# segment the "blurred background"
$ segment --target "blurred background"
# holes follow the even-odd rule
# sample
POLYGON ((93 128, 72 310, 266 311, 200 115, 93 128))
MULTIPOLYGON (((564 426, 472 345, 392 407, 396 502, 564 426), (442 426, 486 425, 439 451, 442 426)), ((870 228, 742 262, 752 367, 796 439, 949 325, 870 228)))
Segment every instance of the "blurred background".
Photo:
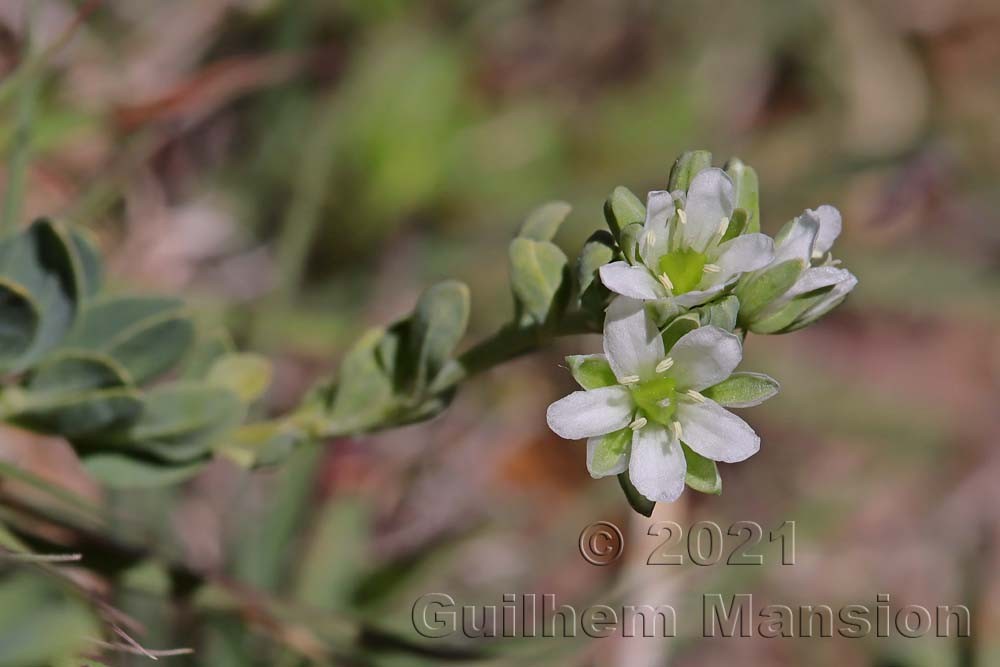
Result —
MULTIPOLYGON (((649 519, 631 514, 614 479, 589 479, 583 444, 560 441, 545 426, 546 405, 573 388, 561 357, 598 349, 596 337, 570 339, 469 382, 446 413, 429 423, 301 452, 279 470, 248 473, 222 461, 177 489, 109 494, 84 474, 64 442, 0 430, 0 457, 88 499, 115 520, 89 533, 38 523, 39 532, 84 554, 78 575, 138 624, 130 634, 148 648, 195 648, 170 665, 437 665, 481 651, 484 665, 786 665, 904 667, 1000 664, 998 380, 1000 376, 1000 6, 993 0, 764 0, 685 2, 402 0, 128 0, 35 2, 31 43, 25 40, 26 2, 0 3, 0 144, 6 154, 17 140, 10 78, 31 49, 41 61, 25 205, 29 216, 56 215, 94 231, 110 261, 111 282, 121 289, 184 294, 204 321, 225 323, 240 346, 264 353, 277 365, 264 413, 285 412, 367 327, 404 316, 431 281, 452 276, 471 285, 473 310, 468 343, 491 333, 511 316, 505 246, 528 210, 549 199, 565 199, 575 207, 557 240, 571 257, 602 222, 602 200, 618 184, 640 193, 665 186, 671 162, 684 149, 709 148, 719 164, 736 154, 760 173, 763 229, 771 233, 804 208, 831 202, 844 212, 844 231, 835 253, 861 282, 845 305, 807 332, 747 339, 744 369, 770 373, 784 384, 780 396, 743 414, 764 439, 760 454, 738 466, 723 466, 724 495, 687 494, 649 519), (678 611, 678 638, 421 640, 410 620, 415 599, 432 592, 450 593, 460 604, 500 604, 503 593, 550 593, 569 605, 668 603, 678 611), (701 595, 753 593, 755 605, 875 605, 876 594, 890 594, 893 606, 966 604, 972 612, 972 639, 769 639, 701 638, 701 595), (782 567, 777 544, 764 541, 765 566, 645 566, 663 538, 645 536, 654 519, 758 523, 767 531, 795 521, 796 564, 782 567), (626 556, 607 568, 589 565, 577 551, 580 529, 601 518, 625 530, 626 556), (183 585, 190 572, 208 573, 217 586, 193 593, 183 585)), ((25 602, 53 592, 17 568, 0 599, 0 665, 49 663, 4 652, 30 642, 51 646, 103 633, 74 608, 25 602)), ((3 513, 41 502, 34 488, 3 478, 3 513)), ((108 666, 145 663, 149 657, 104 650, 96 643, 89 650, 108 666)))

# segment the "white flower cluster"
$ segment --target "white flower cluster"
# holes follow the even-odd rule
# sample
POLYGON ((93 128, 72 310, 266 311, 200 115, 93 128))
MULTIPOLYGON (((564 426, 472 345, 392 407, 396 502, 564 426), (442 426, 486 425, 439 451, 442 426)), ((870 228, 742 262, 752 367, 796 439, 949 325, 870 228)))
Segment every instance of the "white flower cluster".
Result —
POLYGON ((779 385, 765 374, 734 373, 742 358, 742 342, 747 332, 778 333, 795 330, 812 322, 842 302, 858 280, 830 257, 829 251, 842 226, 839 213, 830 205, 807 211, 787 225, 774 240, 764 234, 747 231, 747 212, 737 208, 737 187, 725 171, 711 167, 696 173, 686 191, 655 191, 648 194, 644 224, 630 235, 619 234, 619 260, 600 266, 600 281, 614 294, 604 318, 603 353, 567 358, 573 375, 583 388, 550 405, 546 418, 552 431, 567 439, 587 439, 587 466, 593 478, 625 474, 632 487, 651 502, 671 502, 680 496, 686 485, 718 492, 716 462, 739 462, 759 451, 760 438, 746 422, 725 408, 754 406, 776 394, 779 385), (725 299, 740 306, 728 328, 721 328, 698 313, 725 299))

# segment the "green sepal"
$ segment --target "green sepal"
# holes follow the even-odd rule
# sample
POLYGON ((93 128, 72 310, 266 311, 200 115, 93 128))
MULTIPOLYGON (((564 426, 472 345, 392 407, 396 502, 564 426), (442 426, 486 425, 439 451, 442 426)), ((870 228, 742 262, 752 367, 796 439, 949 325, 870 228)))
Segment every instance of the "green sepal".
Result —
POLYGON ((601 436, 598 440, 591 459, 588 463, 590 475, 596 479, 620 473, 623 456, 627 456, 631 446, 633 430, 626 428, 601 436))
POLYGON ((733 213, 726 231, 720 239, 721 244, 746 233, 752 233, 748 228, 749 216, 746 210, 742 208, 736 208, 733 213))
POLYGON ((687 192, 691 182, 698 173, 712 166, 712 153, 702 150, 684 152, 675 162, 671 169, 668 181, 668 190, 672 192, 679 190, 687 192))
POLYGON ((646 210, 641 200, 625 186, 617 186, 604 202, 604 216, 610 230, 616 239, 621 240, 621 234, 624 229, 631 224, 637 223, 641 225, 645 222, 646 210))
POLYGON ((740 306, 739 321, 746 328, 763 309, 786 292, 795 282, 806 266, 801 259, 791 259, 766 268, 740 280, 735 291, 740 306))
POLYGON ((641 263, 638 250, 639 240, 644 228, 641 223, 631 223, 623 228, 619 240, 619 245, 622 255, 629 263, 634 265, 641 263))
POLYGON ((755 233, 760 232, 759 189, 758 177, 754 169, 737 158, 732 158, 725 164, 725 170, 732 180, 736 191, 736 206, 746 211, 748 215, 748 222, 745 228, 745 233, 755 233))
POLYGON ((736 327, 740 304, 739 299, 732 294, 717 301, 707 304, 696 309, 699 313, 701 326, 714 326, 727 331, 732 332, 736 327))
POLYGON ((667 354, 681 337, 699 327, 701 323, 698 313, 694 312, 689 312, 675 318, 664 328, 661 334, 667 354))
POLYGON ((604 355, 574 355, 566 357, 566 362, 573 377, 582 388, 587 390, 616 385, 618 381, 604 355))
POLYGON ((518 233, 518 237, 540 241, 551 241, 572 209, 571 205, 562 201, 552 201, 537 208, 528 215, 518 233))
POLYGON ((792 299, 775 312, 763 317, 756 318, 750 322, 748 329, 754 333, 767 334, 787 333, 797 329, 794 326, 802 315, 823 300, 837 285, 827 285, 800 295, 792 299))
POLYGON ((706 397, 725 407, 732 407, 739 408, 755 406, 775 396, 780 391, 780 385, 776 380, 764 374, 749 372, 736 372, 722 382, 706 389, 702 390, 702 394, 706 397))
POLYGON ((681 443, 687 466, 685 481, 688 487, 703 493, 715 495, 722 495, 722 481, 715 461, 708 459, 693 451, 685 444, 681 443))
POLYGON ((630 479, 628 471, 618 474, 618 480, 628 502, 634 511, 647 517, 651 516, 655 507, 655 502, 650 500, 644 496, 635 488, 630 479))

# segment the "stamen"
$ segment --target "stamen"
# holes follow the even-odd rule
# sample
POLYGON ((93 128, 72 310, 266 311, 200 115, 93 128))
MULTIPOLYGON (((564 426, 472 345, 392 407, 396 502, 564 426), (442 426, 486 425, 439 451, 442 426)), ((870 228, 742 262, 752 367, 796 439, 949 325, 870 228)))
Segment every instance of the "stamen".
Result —
POLYGON ((674 286, 668 275, 665 273, 658 275, 659 282, 667 289, 673 291, 674 286))
POLYGON ((681 225, 685 225, 687 221, 686 213, 684 209, 678 209, 677 214, 678 220, 681 225))
POLYGON ((671 421, 671 427, 676 438, 679 440, 683 437, 683 431, 679 421, 671 421))
POLYGON ((718 273, 721 271, 721 267, 718 265, 713 263, 709 263, 704 265, 703 270, 706 273, 718 273))
POLYGON ((644 417, 639 417, 629 424, 629 428, 635 431, 640 429, 644 427, 647 423, 647 419, 644 417))
POLYGON ((645 244, 647 248, 655 245, 656 241, 656 235, 653 230, 649 230, 645 233, 644 240, 645 244))
POLYGON ((640 377, 637 375, 629 375, 621 378, 620 383, 624 385, 629 385, 638 383, 640 381, 640 377))
POLYGON ((670 357, 666 357, 658 363, 654 370, 658 373, 662 373, 670 369, 674 364, 674 360, 670 357))
POLYGON ((706 398, 696 390, 688 390, 684 393, 697 402, 702 403, 706 401, 706 398))

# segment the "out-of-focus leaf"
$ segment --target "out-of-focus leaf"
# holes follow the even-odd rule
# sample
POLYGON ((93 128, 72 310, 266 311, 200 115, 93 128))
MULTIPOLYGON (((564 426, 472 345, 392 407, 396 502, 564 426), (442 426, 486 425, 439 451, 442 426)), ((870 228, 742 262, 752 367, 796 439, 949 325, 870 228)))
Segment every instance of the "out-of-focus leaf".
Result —
POLYGON ((271 363, 263 356, 247 353, 226 355, 214 362, 205 379, 207 384, 228 389, 234 394, 245 404, 250 404, 259 399, 267 389, 271 381, 271 363))
POLYGON ((34 223, 24 232, 10 236, 0 241, 0 274, 5 284, 30 300, 40 319, 31 345, 13 366, 14 370, 22 370, 29 367, 60 342, 71 325, 78 306, 79 288, 76 281, 79 270, 68 234, 60 227, 45 219, 34 223))
POLYGON ((175 365, 187 352, 194 340, 194 326, 183 310, 183 303, 176 299, 145 297, 116 297, 92 303, 83 312, 64 343, 64 347, 97 350, 112 356, 128 370, 134 382, 138 384, 155 377, 175 365))
POLYGON ((725 164, 725 170, 734 183, 736 192, 736 207, 747 212, 748 218, 746 229, 746 233, 756 233, 760 231, 759 192, 759 186, 757 174, 753 168, 745 164, 737 158, 732 158, 725 164))
POLYGON ((450 358, 465 332, 467 326, 470 304, 469 289, 459 281, 444 281, 426 290, 419 300, 408 325, 406 336, 406 355, 402 361, 410 371, 405 374, 412 377, 411 391, 421 396, 429 384, 435 379, 450 358))
POLYGON ((684 152, 675 162, 671 170, 668 182, 668 190, 672 192, 676 190, 686 191, 694 177, 700 172, 711 167, 712 161, 712 153, 702 150, 684 152))
POLYGON ((39 330, 42 315, 37 311, 35 303, 23 287, 0 277, 0 369, 9 368, 30 349, 39 330))
POLYGON ((637 196, 624 186, 618 186, 610 194, 604 204, 604 213, 607 224, 615 238, 620 239, 622 231, 631 224, 637 223, 642 224, 645 220, 646 211, 644 205, 637 196))
POLYGON ((100 255, 89 235, 83 230, 73 227, 70 231, 70 237, 75 254, 78 261, 77 266, 78 270, 77 279, 79 292, 83 300, 90 299, 97 295, 101 288, 103 280, 103 263, 100 255))
POLYGON ((142 399, 136 390, 124 387, 91 391, 78 394, 56 395, 41 394, 37 395, 12 387, 3 392, 4 418, 20 426, 41 432, 61 435, 72 440, 102 435, 112 430, 122 428, 136 420, 143 410, 142 399))
POLYGON ((30 393, 35 396, 43 395, 47 398, 72 396, 81 392, 125 386, 131 383, 126 369, 111 357, 101 353, 88 350, 58 350, 34 368, 25 386, 30 393))
POLYGON ((327 610, 342 610, 348 608, 351 597, 359 582, 362 574, 367 571, 370 557, 368 548, 370 517, 363 503, 355 499, 335 496, 325 504, 318 516, 302 562, 296 567, 296 600, 313 608, 327 610))
POLYGON ((201 380, 205 379, 215 363, 223 357, 235 352, 235 347, 228 332, 220 329, 198 339, 184 360, 181 372, 182 377, 189 380, 201 380))
POLYGON ((338 372, 338 383, 329 415, 344 431, 363 430, 381 422, 393 409, 393 383, 377 360, 376 352, 385 330, 376 328, 365 334, 344 357, 338 372))
POLYGON ((540 206, 529 214, 518 233, 518 237, 541 241, 551 241, 561 225, 572 210, 571 204, 561 201, 553 201, 540 206))
POLYGON ((509 252, 512 286, 516 299, 528 321, 535 324, 543 324, 552 316, 558 313, 565 304, 569 286, 568 260, 562 250, 550 242, 538 241, 522 238, 516 238, 510 243, 509 252))
POLYGON ((248 468, 274 465, 284 461, 297 446, 305 443, 305 434, 292 424, 265 422, 256 424, 248 424, 236 430, 228 439, 226 444, 217 451, 218 455, 228 458, 239 465, 248 468))
POLYGON ((722 382, 702 391, 703 395, 725 407, 752 407, 776 395, 780 388, 779 382, 764 374, 748 372, 737 372, 722 382))
POLYGON ((687 445, 682 446, 687 465, 686 484, 694 490, 704 493, 718 495, 722 493, 722 482, 716 462, 706 458, 693 451, 687 445))
POLYGON ((169 465, 109 451, 83 455, 82 460, 87 471, 98 480, 111 487, 124 489, 135 488, 150 488, 176 484, 197 474, 205 466, 202 461, 181 465, 169 465))
POLYGON ((635 488, 630 479, 628 471, 618 474, 618 479, 621 487, 631 507, 637 512, 647 517, 651 516, 656 504, 644 496, 635 488))

